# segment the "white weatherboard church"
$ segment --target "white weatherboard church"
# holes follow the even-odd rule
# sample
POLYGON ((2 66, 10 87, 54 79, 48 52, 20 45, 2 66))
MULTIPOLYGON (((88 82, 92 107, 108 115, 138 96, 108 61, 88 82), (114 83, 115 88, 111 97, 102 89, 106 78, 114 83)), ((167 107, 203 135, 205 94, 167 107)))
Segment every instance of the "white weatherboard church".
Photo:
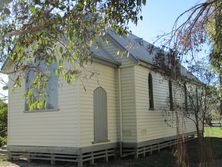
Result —
MULTIPOLYGON (((80 76, 73 84, 68 84, 61 79, 54 77, 52 82, 47 83, 54 89, 49 94, 47 102, 49 107, 43 111, 38 111, 28 112, 24 96, 25 87, 27 83, 25 79, 20 89, 12 90, 13 80, 14 74, 9 75, 9 79, 8 146, 9 153, 10 158, 19 158, 23 156, 29 159, 44 159, 49 160, 53 163, 56 161, 67 161, 76 162, 78 166, 82 166, 84 162, 89 161, 93 164, 95 159, 102 158, 107 159, 112 156, 133 154, 137 157, 156 150, 175 144, 176 134, 176 126, 167 126, 166 117, 173 117, 174 113, 172 104, 184 104, 185 97, 184 93, 174 94, 174 82, 170 81, 159 72, 153 70, 153 60, 155 52, 151 54, 147 49, 149 43, 132 34, 126 37, 120 37, 110 30, 106 36, 109 43, 101 43, 100 49, 92 48, 93 56, 93 63, 88 63, 80 76), (119 50, 126 52, 127 56, 119 57, 116 55, 119 50), (93 71, 96 75, 87 78, 87 71, 93 71), (163 109, 172 114, 165 115, 163 109)), ((195 126, 193 122, 188 119, 186 119, 181 131, 188 137, 196 134, 195 126)), ((13 66, 8 58, 1 71, 7 73, 13 66)), ((183 70, 183 75, 189 78, 190 76, 186 70, 183 70)))

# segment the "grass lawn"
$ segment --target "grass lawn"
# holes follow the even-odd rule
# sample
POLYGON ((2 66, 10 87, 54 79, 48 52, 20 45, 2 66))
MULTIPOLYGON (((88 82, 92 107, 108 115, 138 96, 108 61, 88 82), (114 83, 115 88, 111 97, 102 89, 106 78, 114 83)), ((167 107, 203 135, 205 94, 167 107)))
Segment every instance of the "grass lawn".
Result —
POLYGON ((205 127, 205 134, 204 132, 205 137, 213 137, 222 138, 222 128, 218 127, 205 127))

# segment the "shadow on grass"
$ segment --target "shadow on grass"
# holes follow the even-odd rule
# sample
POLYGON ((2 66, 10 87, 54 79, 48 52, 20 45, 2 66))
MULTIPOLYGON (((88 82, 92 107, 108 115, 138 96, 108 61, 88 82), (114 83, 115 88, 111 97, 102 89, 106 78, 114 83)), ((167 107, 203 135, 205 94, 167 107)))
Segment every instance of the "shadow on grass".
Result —
MULTIPOLYGON (((175 167, 176 165, 176 160, 175 156, 176 148, 169 149, 168 147, 168 149, 164 149, 159 152, 157 151, 152 153, 154 154, 150 155, 147 155, 145 158, 133 159, 128 158, 123 160, 116 160, 111 162, 107 165, 103 164, 104 163, 95 165, 98 167, 103 167, 107 166, 112 167, 175 167)), ((205 152, 204 156, 206 161, 210 163, 208 167, 215 166, 215 161, 222 160, 222 138, 210 137, 206 137, 208 138, 204 138, 204 147, 205 152)), ((198 156, 199 151, 198 148, 199 147, 197 139, 194 140, 186 143, 185 145, 187 152, 187 156, 189 161, 189 165, 193 167, 199 166, 198 165, 199 161, 198 156)), ((220 162, 220 166, 222 166, 220 162)))
MULTIPOLYGON (((216 160, 221 160, 222 158, 222 138, 212 137, 205 137, 204 140, 204 144, 202 145, 205 147, 201 150, 203 150, 203 154, 205 161, 214 163, 212 162, 216 160)), ((196 140, 194 140, 186 144, 188 155, 189 157, 189 161, 193 163, 197 163, 199 161, 198 156, 198 141, 196 140)))

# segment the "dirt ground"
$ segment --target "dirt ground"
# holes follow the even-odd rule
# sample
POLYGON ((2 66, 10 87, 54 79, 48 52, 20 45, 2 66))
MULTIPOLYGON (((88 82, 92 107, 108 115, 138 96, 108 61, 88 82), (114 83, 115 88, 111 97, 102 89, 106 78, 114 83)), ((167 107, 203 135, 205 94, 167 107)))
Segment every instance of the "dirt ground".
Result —
MULTIPOLYGON (((2 161, 1 159, 0 163, 0 167, 52 167, 52 166, 49 162, 45 161, 37 161, 28 163, 27 161, 15 161, 11 162, 7 161, 2 161)), ((108 163, 103 163, 101 162, 92 166, 93 165, 86 164, 83 166, 88 167, 146 167, 146 165, 142 163, 143 159, 142 161, 141 159, 141 163, 136 163, 136 164, 131 161, 120 161, 116 160, 118 161, 112 161, 108 163)), ((57 163, 57 164, 53 166, 54 167, 72 167, 76 166, 72 163, 57 163)), ((212 167, 221 167, 222 161, 222 160, 219 160, 215 161, 213 166, 209 165, 212 167)), ((190 163, 190 167, 196 167, 199 165, 191 164, 190 163)), ((168 166, 167 162, 166 165, 167 166, 168 166)), ((156 166, 154 167, 158 167, 160 166, 156 166)))
MULTIPOLYGON (((43 161, 37 160, 30 162, 19 160, 21 161, 13 161, 1 160, 0 158, 0 167, 53 167, 51 166, 49 161, 43 161)), ((133 166, 133 161, 131 160, 112 160, 108 163, 104 163, 104 161, 98 162, 94 164, 96 165, 84 164, 84 166, 89 167, 133 167, 136 165, 134 164, 133 166)), ((73 163, 68 163, 56 162, 56 164, 52 166, 55 167, 74 167, 77 165, 73 163)))
MULTIPOLYGON (((7 161, 2 161, 4 162, 0 162, 0 167, 52 167, 49 162, 46 161, 44 162, 37 161, 28 163, 27 161, 15 161, 11 162, 7 161)), ((88 167, 88 166, 91 167, 131 167, 135 166, 130 164, 132 163, 128 162, 120 163, 119 164, 116 162, 110 162, 108 163, 99 163, 92 166, 93 165, 86 164, 83 166, 88 167)), ((73 163, 55 163, 57 164, 52 166, 54 167, 73 167, 77 166, 73 163)))
MULTIPOLYGON (((37 161, 28 163, 27 161, 10 161, 12 162, 7 161, 3 160, 5 161, 0 161, 0 167, 52 167, 52 165, 50 165, 50 163, 46 161, 45 162, 41 161, 37 161)), ((54 167, 72 167, 75 165, 73 164, 58 164, 54 165, 54 167)))

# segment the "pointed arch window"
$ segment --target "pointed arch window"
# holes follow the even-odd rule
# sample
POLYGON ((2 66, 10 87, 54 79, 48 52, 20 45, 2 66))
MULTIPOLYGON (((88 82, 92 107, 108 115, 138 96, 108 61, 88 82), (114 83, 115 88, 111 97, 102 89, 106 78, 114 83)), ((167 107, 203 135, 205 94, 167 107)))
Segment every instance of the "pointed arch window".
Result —
POLYGON ((170 106, 170 110, 173 110, 174 109, 173 104, 173 97, 172 86, 172 82, 173 81, 169 80, 169 98, 170 106))
POLYGON ((196 85, 196 104, 197 106, 196 107, 199 112, 199 93, 198 95, 199 91, 198 93, 198 87, 196 85))
POLYGON ((149 107, 150 109, 154 109, 154 105, 153 90, 153 82, 152 75, 153 74, 149 73, 148 78, 148 87, 149 91, 148 89, 149 95, 149 107))
POLYGON ((188 111, 188 102, 187 93, 187 89, 186 82, 184 82, 184 96, 185 100, 184 98, 185 102, 184 100, 185 107, 185 111, 188 111))

